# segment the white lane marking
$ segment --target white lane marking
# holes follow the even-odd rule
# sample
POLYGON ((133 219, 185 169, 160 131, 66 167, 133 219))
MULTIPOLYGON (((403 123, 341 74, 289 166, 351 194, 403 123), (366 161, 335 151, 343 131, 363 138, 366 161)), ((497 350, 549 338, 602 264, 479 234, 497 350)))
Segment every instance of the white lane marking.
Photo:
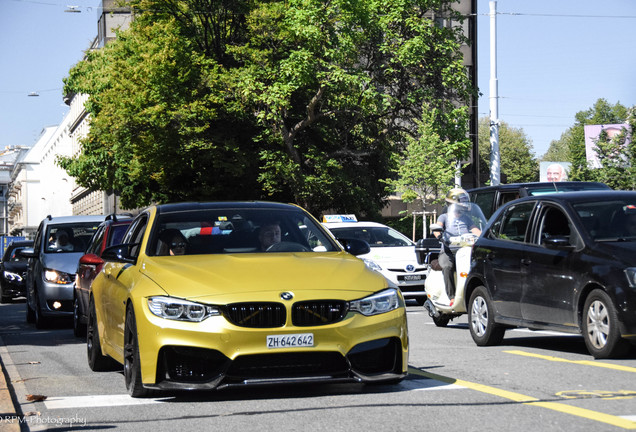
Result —
MULTIPOLYGON (((162 403, 174 398, 171 397, 150 399, 140 398, 141 399, 133 398, 126 394, 118 395, 94 395, 84 396, 50 397, 43 402, 48 409, 88 408, 96 407, 106 407, 153 404, 162 403)), ((411 380, 402 381, 401 387, 409 391, 455 390, 467 389, 465 387, 454 384, 449 384, 439 381, 431 379, 411 380)))
POLYGON ((411 391, 420 391, 443 390, 457 390, 466 389, 466 387, 455 384, 449 384, 439 381, 432 379, 410 379, 408 380, 402 381, 401 386, 411 391))
POLYGON ((46 407, 49 409, 81 408, 94 407, 108 407, 115 406, 138 405, 161 403, 166 400, 171 398, 156 398, 158 399, 133 398, 126 394, 119 395, 98 395, 80 396, 58 397, 49 397, 44 402, 46 407))

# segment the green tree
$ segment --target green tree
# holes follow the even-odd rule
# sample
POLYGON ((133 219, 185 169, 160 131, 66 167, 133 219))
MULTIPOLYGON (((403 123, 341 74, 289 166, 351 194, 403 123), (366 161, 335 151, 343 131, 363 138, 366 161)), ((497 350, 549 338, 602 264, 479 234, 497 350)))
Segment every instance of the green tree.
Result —
POLYGON ((393 177, 394 152, 402 150, 410 138, 417 136, 424 102, 436 110, 444 140, 455 140, 461 131, 451 128, 455 102, 466 102, 473 91, 463 68, 459 47, 464 40, 459 29, 435 26, 430 13, 461 19, 449 9, 451 0, 302 0, 237 2, 228 0, 130 0, 136 18, 129 29, 102 50, 90 54, 72 70, 66 82, 66 91, 88 93, 92 126, 81 155, 60 162, 84 187, 120 191, 123 205, 134 207, 157 201, 234 198, 239 199, 266 198, 297 202, 315 213, 325 208, 372 214, 381 208, 386 191, 379 180, 393 177))
POLYGON ((540 161, 565 162, 570 161, 569 145, 563 144, 568 141, 568 135, 572 132, 568 130, 562 134, 559 140, 552 140, 548 149, 544 155, 540 159, 540 161))
MULTIPOLYGON (((418 199, 421 200, 424 208, 429 200, 433 202, 440 196, 444 196, 446 191, 452 187, 456 176, 460 174, 458 163, 462 156, 467 154, 471 147, 470 139, 451 141, 444 132, 439 130, 439 124, 436 120, 440 115, 433 109, 423 109, 423 118, 418 123, 418 133, 416 137, 409 137, 409 142, 404 152, 396 155, 397 161, 397 179, 388 182, 393 190, 400 194, 405 202, 412 202, 418 199)), ((464 130, 468 120, 468 111, 464 108, 459 108, 450 114, 456 121, 456 129, 464 130)))
POLYGON ((587 160, 585 142, 584 125, 591 125, 616 124, 625 122, 627 115, 627 108, 619 103, 613 105, 609 103, 604 99, 598 99, 595 103, 593 107, 587 110, 578 112, 575 116, 575 124, 564 133, 561 138, 562 145, 568 146, 571 165, 569 176, 570 180, 593 181, 598 180, 601 171, 589 168, 587 160))
MULTIPOLYGON (((539 167, 538 162, 532 151, 532 146, 531 142, 522 129, 510 127, 506 122, 502 121, 499 127, 500 171, 500 175, 503 183, 531 182, 539 180, 539 167)), ((482 117, 479 121, 479 127, 478 131, 479 141, 480 171, 480 178, 485 179, 490 179, 490 153, 491 149, 490 140, 490 123, 488 117, 482 117)))

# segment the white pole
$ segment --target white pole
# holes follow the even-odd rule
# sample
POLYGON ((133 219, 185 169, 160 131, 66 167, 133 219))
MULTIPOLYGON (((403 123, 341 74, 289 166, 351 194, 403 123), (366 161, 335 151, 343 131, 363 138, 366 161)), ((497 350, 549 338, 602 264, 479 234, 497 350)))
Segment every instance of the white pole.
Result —
POLYGON ((496 38, 496 1, 489 1, 490 11, 490 143, 491 147, 490 162, 490 181, 491 185, 500 185, 500 160, 499 137, 498 95, 497 64, 496 57, 497 53, 496 38))

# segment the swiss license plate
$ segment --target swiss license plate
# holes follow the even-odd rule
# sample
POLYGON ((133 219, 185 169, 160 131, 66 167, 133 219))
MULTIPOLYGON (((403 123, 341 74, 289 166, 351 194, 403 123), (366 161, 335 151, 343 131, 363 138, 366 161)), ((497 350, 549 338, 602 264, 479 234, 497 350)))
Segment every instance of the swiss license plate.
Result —
POLYGON ((272 349, 286 348, 303 347, 314 347, 314 334, 288 334, 286 335, 269 335, 266 342, 267 348, 272 349))
POLYGON ((405 275, 404 277, 404 281, 418 281, 422 280, 422 275, 405 275))

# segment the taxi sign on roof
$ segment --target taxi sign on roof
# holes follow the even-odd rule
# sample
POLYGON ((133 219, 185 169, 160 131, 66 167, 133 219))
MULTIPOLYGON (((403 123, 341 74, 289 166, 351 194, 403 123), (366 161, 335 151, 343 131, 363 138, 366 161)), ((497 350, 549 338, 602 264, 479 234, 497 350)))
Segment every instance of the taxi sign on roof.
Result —
POLYGON ((347 214, 349 215, 324 215, 323 218, 323 222, 326 223, 350 222, 357 222, 356 216, 352 214, 347 214))

